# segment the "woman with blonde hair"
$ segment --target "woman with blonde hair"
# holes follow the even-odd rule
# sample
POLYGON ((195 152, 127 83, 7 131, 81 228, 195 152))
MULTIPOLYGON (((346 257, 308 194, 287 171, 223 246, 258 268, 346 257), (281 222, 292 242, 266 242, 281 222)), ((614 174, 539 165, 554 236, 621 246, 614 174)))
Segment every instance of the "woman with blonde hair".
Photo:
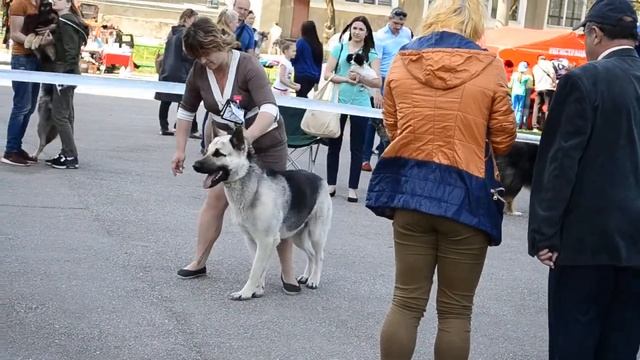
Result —
POLYGON ((226 8, 219 13, 216 23, 218 26, 224 28, 234 34, 239 24, 239 16, 237 12, 230 8, 226 8))
POLYGON ((393 219, 394 243, 396 268, 393 300, 381 331, 381 358, 397 360, 410 359, 414 351, 418 326, 426 308, 435 271, 438 275, 436 304, 438 324, 434 353, 436 360, 460 360, 469 358, 471 316, 474 296, 482 271, 488 247, 501 243, 502 204, 494 199, 492 192, 499 188, 492 156, 508 152, 516 137, 515 122, 509 99, 505 73, 501 61, 477 45, 484 32, 485 3, 481 0, 436 0, 425 21, 422 36, 403 47, 392 64, 385 82, 383 117, 391 142, 378 163, 371 179, 366 205, 378 215, 393 219))

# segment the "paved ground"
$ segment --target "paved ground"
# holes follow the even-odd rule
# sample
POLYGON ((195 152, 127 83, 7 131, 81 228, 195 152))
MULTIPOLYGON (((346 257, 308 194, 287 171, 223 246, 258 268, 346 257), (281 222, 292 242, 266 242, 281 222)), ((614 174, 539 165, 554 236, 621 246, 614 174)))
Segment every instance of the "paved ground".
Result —
MULTIPOLYGON (((343 160, 338 195, 334 200, 334 219, 327 250, 322 288, 292 298, 280 292, 278 268, 274 261, 268 274, 266 297, 243 303, 228 300, 227 295, 243 286, 251 263, 246 248, 230 218, 209 262, 210 276, 186 282, 175 277, 176 270, 189 261, 194 249, 196 216, 204 196, 200 176, 191 171, 175 179, 168 170, 175 140, 157 135, 157 102, 80 94, 76 98, 76 127, 81 169, 74 171, 54 170, 42 164, 23 169, 0 165, 0 328, 0 358, 7 359, 373 359, 378 357, 378 336, 381 323, 390 302, 394 270, 390 222, 372 215, 363 205, 346 203, 346 168, 343 160)), ((526 218, 506 218, 504 245, 491 249, 476 299, 472 337, 472 359, 545 359, 546 323, 545 269, 526 255, 526 218)), ((435 332, 435 311, 430 303, 421 328, 415 359, 430 359, 435 332)), ((12 93, 9 87, 0 86, 0 142, 4 144, 12 93)), ((36 147, 35 116, 25 138, 25 149, 32 151, 36 147)), ((188 163, 198 158, 197 143, 190 141, 188 163)), ((517 208, 528 208, 527 192, 518 199, 517 208)), ((44 159, 57 153, 57 143, 46 149, 44 159)), ((318 172, 324 176, 324 160, 319 161, 318 172)), ((302 270, 302 255, 297 253, 297 267, 302 270)), ((365 188, 370 176, 364 175, 361 186, 365 188)))

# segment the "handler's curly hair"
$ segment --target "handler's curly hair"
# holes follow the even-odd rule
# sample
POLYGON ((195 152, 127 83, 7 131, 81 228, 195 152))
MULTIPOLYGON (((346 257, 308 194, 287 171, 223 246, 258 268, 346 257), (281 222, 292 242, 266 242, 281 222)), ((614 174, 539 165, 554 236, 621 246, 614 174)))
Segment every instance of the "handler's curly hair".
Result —
POLYGON ((213 52, 229 51, 237 46, 235 35, 226 29, 218 26, 208 17, 200 17, 189 27, 186 30, 183 36, 183 46, 187 55, 195 59, 198 59, 206 56, 213 52))

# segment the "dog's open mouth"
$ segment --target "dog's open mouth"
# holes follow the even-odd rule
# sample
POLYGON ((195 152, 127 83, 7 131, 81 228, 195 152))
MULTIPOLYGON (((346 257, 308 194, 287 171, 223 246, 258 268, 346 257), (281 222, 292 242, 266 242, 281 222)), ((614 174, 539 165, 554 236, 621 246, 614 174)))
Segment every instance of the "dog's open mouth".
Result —
POLYGON ((224 181, 228 179, 229 175, 228 169, 224 168, 220 168, 207 175, 204 180, 203 185, 204 188, 207 189, 211 188, 224 181))

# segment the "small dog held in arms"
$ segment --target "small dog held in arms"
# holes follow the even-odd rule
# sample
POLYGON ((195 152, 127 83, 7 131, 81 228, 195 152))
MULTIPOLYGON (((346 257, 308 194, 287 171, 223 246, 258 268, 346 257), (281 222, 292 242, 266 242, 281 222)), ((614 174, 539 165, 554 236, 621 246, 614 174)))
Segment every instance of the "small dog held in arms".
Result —
POLYGON ((332 204, 326 182, 316 174, 301 170, 277 172, 261 169, 254 160, 253 150, 245 138, 242 127, 237 127, 232 135, 222 134, 213 125, 214 137, 203 158, 193 164, 194 171, 207 175, 203 185, 207 190, 220 183, 224 183, 224 190, 235 218, 254 256, 253 263, 248 280, 241 290, 231 294, 231 299, 242 300, 261 297, 264 293, 266 271, 271 257, 281 239, 290 239, 307 255, 307 264, 304 272, 298 279, 299 284, 306 284, 307 288, 316 289, 320 282, 324 256, 324 249, 330 227, 332 212, 332 204))
MULTIPOLYGON (((361 77, 367 79, 374 79, 378 78, 377 73, 368 64, 364 55, 358 52, 359 53, 351 54, 347 55, 346 61, 351 64, 350 71, 351 71, 357 74, 361 77)), ((374 89, 369 89, 370 95, 374 95, 373 94, 374 89)))
POLYGON ((538 145, 533 143, 519 142, 515 142, 508 154, 496 157, 496 161, 500 175, 500 179, 505 191, 503 197, 505 201, 505 206, 504 210, 505 214, 515 216, 522 216, 522 213, 514 209, 513 204, 515 198, 519 193, 523 187, 530 188, 532 181, 534 168, 538 149, 538 145))
MULTIPOLYGON (((378 78, 377 73, 367 64, 365 56, 361 53, 356 53, 347 55, 346 61, 351 64, 350 71, 351 71, 357 74, 362 78, 371 80, 378 78)), ((371 118, 370 120, 379 136, 384 147, 388 146, 390 142, 387 134, 381 119, 371 118)), ((362 86, 368 88, 370 96, 373 96, 377 90, 361 85, 362 86)))

